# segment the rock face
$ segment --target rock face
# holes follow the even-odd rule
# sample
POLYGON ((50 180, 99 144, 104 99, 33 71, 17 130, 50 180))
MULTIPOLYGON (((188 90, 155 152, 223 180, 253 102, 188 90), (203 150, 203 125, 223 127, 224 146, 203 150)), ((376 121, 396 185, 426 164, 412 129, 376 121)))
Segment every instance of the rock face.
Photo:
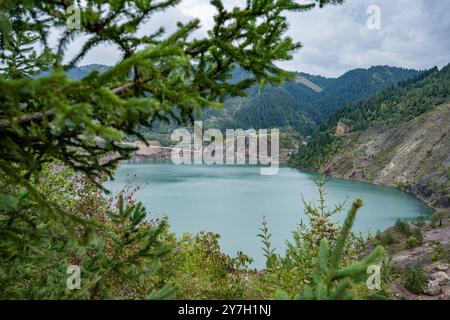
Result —
POLYGON ((335 132, 336 134, 340 136, 345 134, 349 131, 349 127, 345 124, 341 122, 338 122, 335 132))
MULTIPOLYGON (((407 122, 394 127, 379 126, 370 128, 361 132, 351 132, 341 136, 341 150, 322 167, 322 171, 330 175, 350 179, 362 180, 389 186, 399 187, 424 199, 433 206, 439 208, 450 207, 450 102, 439 106, 420 116, 407 122)), ((346 132, 345 126, 338 125, 335 133, 342 134, 346 132)))
POLYGON ((424 290, 424 293, 428 295, 435 296, 440 294, 442 290, 442 289, 438 281, 436 280, 429 280, 424 290))
MULTIPOLYGON (((423 265, 431 263, 434 249, 434 243, 439 242, 442 246, 444 250, 450 250, 450 226, 445 227, 437 229, 433 229, 423 232, 423 244, 415 248, 398 252, 393 257, 393 261, 402 267, 409 266, 414 266, 418 264, 422 264, 423 265)), ((440 264, 438 270, 443 271, 447 270, 439 270, 447 267, 448 271, 448 265, 444 264, 440 264)))
MULTIPOLYGON (((160 145, 159 141, 148 141, 148 145, 140 141, 128 143, 126 144, 133 147, 135 147, 138 149, 134 154, 132 160, 155 160, 166 161, 171 160, 171 154, 173 149, 169 147, 164 147, 160 145)), ((298 151, 298 146, 297 148, 283 149, 279 149, 279 164, 284 165, 288 164, 289 158, 298 151)), ((246 160, 248 157, 248 146, 246 146, 246 160)), ((224 150, 224 161, 226 158, 226 150, 224 150)), ((270 142, 268 146, 270 152, 270 142)))
POLYGON ((441 271, 440 271, 431 275, 432 282, 433 281, 437 281, 439 285, 443 285, 447 284, 450 278, 449 277, 445 272, 441 271))
POLYGON ((449 265, 445 263, 443 264, 438 264, 436 267, 437 270, 441 271, 445 271, 449 270, 449 265))
MULTIPOLYGON (((422 225, 410 223, 410 229, 417 228, 422 232, 423 238, 423 244, 411 249, 406 249, 406 236, 398 237, 395 244, 386 245, 386 249, 390 254, 392 261, 400 270, 404 270, 408 267, 422 266, 423 274, 427 280, 423 288, 423 293, 418 295, 407 291, 405 284, 405 279, 399 279, 388 285, 396 297, 411 300, 450 300, 450 269, 445 252, 450 252, 450 219, 444 219, 442 227, 433 228, 430 222, 426 222, 422 225), (437 244, 439 244, 443 253, 437 256, 436 253, 437 244)), ((387 233, 399 232, 395 227, 391 227, 384 232, 387 233)))
POLYGON ((424 293, 428 295, 435 296, 441 294, 446 288, 444 287, 448 284, 449 278, 449 276, 444 272, 440 271, 435 273, 431 275, 431 279, 428 282, 424 290, 424 293))
POLYGON ((143 159, 148 160, 171 160, 171 148, 162 147, 158 141, 148 141, 148 145, 140 141, 136 141, 138 142, 129 143, 129 145, 138 148, 133 157, 134 160, 138 159, 139 160, 143 159))

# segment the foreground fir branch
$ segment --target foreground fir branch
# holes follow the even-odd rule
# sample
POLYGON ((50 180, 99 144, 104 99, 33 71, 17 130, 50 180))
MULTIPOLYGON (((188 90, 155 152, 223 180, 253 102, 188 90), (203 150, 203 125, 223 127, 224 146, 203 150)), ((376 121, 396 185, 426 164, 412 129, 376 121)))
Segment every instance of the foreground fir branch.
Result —
MULTIPOLYGON (((262 240, 263 248, 267 269, 261 283, 269 288, 268 293, 276 291, 276 296, 281 299, 288 299, 293 298, 311 300, 320 299, 318 300, 352 299, 361 297, 355 295, 353 284, 366 284, 368 267, 379 263, 384 255, 384 249, 380 246, 362 260, 358 261, 364 249, 362 238, 351 231, 358 209, 364 204, 358 199, 353 203, 342 226, 330 219, 343 210, 345 202, 336 205, 329 209, 326 200, 326 179, 322 177, 313 181, 319 192, 319 197, 318 201, 307 202, 303 197, 304 213, 310 221, 308 225, 301 222, 298 229, 293 232, 293 241, 288 241, 285 253, 277 255, 270 242, 270 232, 265 218, 259 236, 262 240)), ((367 292, 362 293, 367 296, 367 292)))
POLYGON ((141 136, 141 128, 151 128, 156 121, 188 123, 205 107, 216 106, 227 96, 240 96, 253 84, 278 84, 292 75, 275 66, 273 62, 289 60, 300 45, 284 34, 287 30, 286 13, 310 10, 317 5, 336 4, 341 0, 315 0, 308 4, 300 4, 292 0, 248 0, 242 8, 226 9, 220 0, 210 1, 216 10, 213 27, 204 38, 193 38, 192 34, 201 26, 198 20, 177 24, 176 30, 169 35, 162 27, 154 33, 140 36, 137 32, 152 16, 178 4, 181 0, 137 1, 125 0, 91 1, 80 3, 80 27, 67 29, 68 10, 73 1, 36 0, 5 1, 0 2, 0 195, 0 297, 5 298, 57 298, 162 297, 173 290, 153 274, 163 253, 164 241, 159 235, 162 226, 145 225, 143 208, 136 204, 120 205, 112 214, 106 215, 107 206, 100 194, 104 177, 112 177, 119 160, 128 159, 134 150, 123 143, 129 135, 141 136), (65 71, 80 62, 93 48, 104 43, 113 44, 121 53, 120 61, 104 73, 93 72, 81 80, 70 80, 65 71), (66 289, 66 267, 71 264, 79 265, 84 276, 77 294, 66 289), (236 66, 248 71, 249 77, 236 83, 228 82, 236 66), (49 47, 50 30, 62 30, 57 49, 49 47), (69 43, 85 39, 74 56, 68 57, 66 53, 69 43), (80 188, 75 187, 71 179, 82 176, 86 179, 80 188), (57 178, 61 166, 69 171, 66 181, 57 178), (54 181, 53 192, 44 193, 54 181), (79 195, 71 194, 81 189, 86 191, 79 195))
POLYGON ((353 204, 346 218, 334 248, 330 251, 329 242, 325 239, 321 240, 319 250, 319 267, 313 272, 314 287, 306 286, 303 292, 298 295, 298 299, 327 300, 340 300, 353 298, 352 285, 352 281, 360 281, 363 275, 366 275, 369 266, 377 262, 383 256, 383 247, 378 247, 368 256, 362 260, 354 263, 342 268, 341 265, 344 255, 345 249, 356 215, 357 211, 362 205, 362 201, 358 199, 353 204))

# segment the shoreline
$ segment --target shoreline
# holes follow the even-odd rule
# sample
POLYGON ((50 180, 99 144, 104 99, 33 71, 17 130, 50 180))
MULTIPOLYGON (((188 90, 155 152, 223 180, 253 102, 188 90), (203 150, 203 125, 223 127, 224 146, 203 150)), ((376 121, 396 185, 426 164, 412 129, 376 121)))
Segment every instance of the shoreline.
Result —
MULTIPOLYGON (((289 164, 288 158, 286 161, 280 161, 280 167, 286 167, 291 168, 322 175, 326 177, 330 177, 349 181, 353 181, 362 182, 378 186, 382 186, 396 189, 407 193, 411 195, 425 203, 433 212, 442 209, 449 209, 449 207, 436 207, 431 203, 429 198, 425 197, 419 193, 415 193, 410 190, 405 189, 394 186, 388 184, 378 183, 371 181, 363 179, 353 179, 335 175, 325 174, 317 170, 310 169, 297 166, 289 164)), ((160 161, 165 162, 170 162, 170 151, 165 148, 160 148, 160 150, 156 150, 150 154, 141 151, 141 149, 131 158, 129 160, 125 160, 125 163, 129 163, 133 161, 145 161, 156 162, 160 161)))
MULTIPOLYGON (((354 179, 333 175, 321 173, 320 171, 301 167, 289 164, 289 161, 280 162, 280 168, 285 167, 299 170, 334 178, 343 180, 361 182, 366 183, 377 186, 381 186, 395 189, 409 194, 413 196, 423 202, 429 208, 434 212, 441 209, 449 209, 449 207, 438 207, 434 206, 430 203, 430 199, 425 197, 418 193, 411 192, 410 190, 406 190, 398 187, 386 184, 378 183, 372 181, 361 179, 354 179)), ((168 157, 163 157, 159 158, 158 156, 137 155, 123 162, 130 163, 134 161, 139 162, 139 161, 160 162, 165 162, 172 163, 168 157)))
MULTIPOLYGON (((142 143, 135 142, 132 144, 138 148, 134 156, 124 162, 128 163, 134 161, 165 161, 169 162, 170 160, 171 148, 162 147, 155 141, 151 141, 151 144, 147 147, 142 143)), ((437 207, 432 204, 429 198, 424 196, 419 193, 415 193, 406 189, 387 184, 379 183, 363 179, 354 179, 330 174, 326 174, 317 170, 296 166, 289 163, 289 156, 285 159, 280 159, 280 166, 298 169, 330 177, 352 181, 356 181, 393 188, 400 190, 412 195, 426 204, 431 209, 435 211, 441 209, 447 209, 450 207, 437 207)), ((285 150, 289 152, 293 150, 285 150)))

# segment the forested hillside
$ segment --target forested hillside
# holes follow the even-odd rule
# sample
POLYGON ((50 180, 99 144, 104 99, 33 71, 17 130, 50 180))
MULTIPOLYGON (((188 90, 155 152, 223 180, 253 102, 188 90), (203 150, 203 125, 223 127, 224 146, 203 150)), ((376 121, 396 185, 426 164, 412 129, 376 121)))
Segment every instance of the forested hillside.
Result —
POLYGON ((358 69, 352 70, 337 78, 328 78, 301 73, 297 73, 298 80, 285 83, 281 86, 269 86, 260 92, 256 87, 250 89, 246 98, 236 98, 226 101, 224 110, 207 111, 205 118, 209 121, 210 125, 216 127, 247 128, 252 127, 256 128, 289 127, 293 128, 304 135, 308 135, 324 121, 335 111, 351 103, 359 102, 392 85, 418 74, 419 71, 385 66, 377 66, 367 69, 358 69), (302 78, 308 80, 320 88, 320 93, 303 84, 302 78))
POLYGON ((450 151, 450 143, 448 137, 450 130, 450 115, 449 111, 450 91, 450 64, 440 71, 435 68, 375 95, 373 98, 355 105, 351 105, 335 113, 312 137, 307 146, 302 146, 296 156, 292 159, 292 163, 298 166, 319 169, 332 175, 398 186, 427 198, 436 206, 444 207, 449 205, 450 151))
MULTIPOLYGON (((222 109, 212 108, 205 110, 204 114, 196 117, 206 122, 206 126, 223 129, 230 128, 285 128, 289 127, 304 135, 309 135, 325 120, 335 111, 351 103, 355 103, 367 98, 387 87, 418 74, 418 71, 414 70, 384 66, 377 66, 367 69, 358 69, 352 70, 337 78, 329 78, 301 73, 297 73, 297 80, 288 82, 280 86, 268 86, 261 89, 256 85, 248 89, 246 97, 237 97, 226 100, 222 109), (305 79, 321 89, 319 93, 306 85, 301 79, 305 79)), ((102 72, 109 68, 103 65, 94 64, 70 69, 67 74, 74 79, 80 79, 94 70, 102 72)), ((241 68, 237 68, 232 74, 231 83, 240 81, 248 77, 248 73, 241 68)), ((171 127, 163 123, 155 123, 155 131, 166 132, 171 131, 171 127)))

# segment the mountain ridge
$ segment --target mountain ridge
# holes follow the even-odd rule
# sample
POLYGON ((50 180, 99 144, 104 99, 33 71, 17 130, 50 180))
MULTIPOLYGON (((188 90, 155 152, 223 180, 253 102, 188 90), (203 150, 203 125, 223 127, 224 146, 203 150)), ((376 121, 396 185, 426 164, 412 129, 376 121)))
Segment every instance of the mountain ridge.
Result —
POLYGON ((222 110, 208 110, 202 118, 212 127, 227 128, 245 128, 254 127, 255 129, 276 127, 280 128, 291 127, 303 135, 309 135, 334 112, 352 103, 356 103, 365 99, 382 90, 399 82, 420 74, 420 71, 395 67, 381 66, 374 66, 367 69, 350 70, 338 78, 328 78, 299 72, 297 75, 306 81, 291 81, 278 86, 268 86, 261 93, 256 86, 249 89, 247 98, 235 98, 227 100, 222 110), (309 81, 321 90, 315 90, 303 82, 309 81))
POLYGON ((367 100, 347 107, 337 112, 315 132, 307 146, 301 146, 296 156, 291 160, 291 164, 302 167, 313 168, 328 175, 397 187, 421 197, 434 207, 450 207, 450 65, 440 69, 434 68, 379 93, 367 100))

